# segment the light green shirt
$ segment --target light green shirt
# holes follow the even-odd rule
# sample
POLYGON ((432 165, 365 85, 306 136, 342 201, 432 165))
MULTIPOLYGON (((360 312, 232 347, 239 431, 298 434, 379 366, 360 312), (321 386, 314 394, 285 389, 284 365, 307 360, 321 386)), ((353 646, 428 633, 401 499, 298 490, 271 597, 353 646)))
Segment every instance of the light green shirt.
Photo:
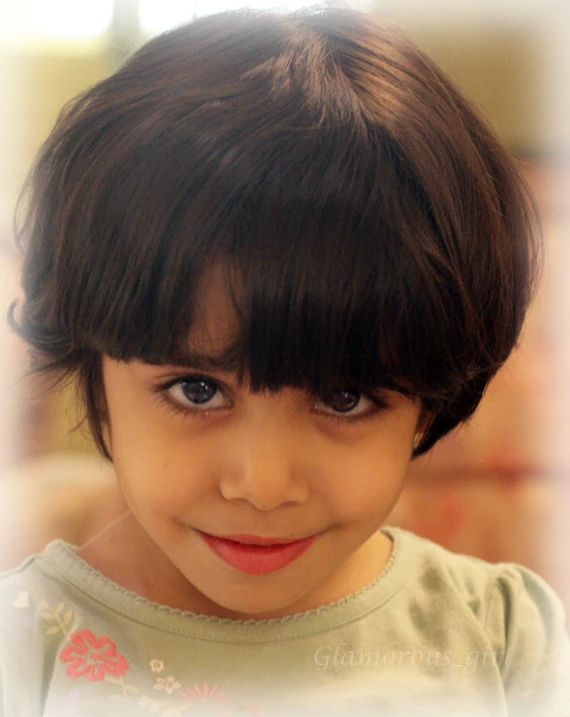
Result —
POLYGON ((77 557, 74 547, 59 540, 50 544, 41 555, 29 558, 20 568, 0 577, 0 716, 5 717, 185 717, 189 716, 236 717, 363 715, 423 715, 568 717, 570 713, 570 642, 565 631, 563 606, 551 588, 538 575, 514 563, 490 564, 474 558, 455 554, 399 528, 382 528, 394 543, 391 560, 381 575, 361 591, 315 610, 270 620, 230 620, 184 612, 150 602, 114 584, 77 557))

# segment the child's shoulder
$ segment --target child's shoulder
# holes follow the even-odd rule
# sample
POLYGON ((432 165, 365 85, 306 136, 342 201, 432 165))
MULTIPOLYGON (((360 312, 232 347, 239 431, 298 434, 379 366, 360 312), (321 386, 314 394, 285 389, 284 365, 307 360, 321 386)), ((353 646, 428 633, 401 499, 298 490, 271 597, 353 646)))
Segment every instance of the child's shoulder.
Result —
POLYGON ((479 633, 484 655, 500 656, 502 680, 513 704, 548 698, 549 704, 570 705, 568 682, 570 678, 570 644, 564 606, 552 587, 537 573, 519 564, 510 562, 490 563, 477 558, 452 552, 424 538, 396 528, 395 535, 402 548, 400 569, 409 571, 405 594, 398 607, 420 613, 427 619, 431 632, 436 625, 445 631, 469 637, 471 656, 476 658, 473 636, 479 633))
POLYGON ((30 591, 36 589, 43 581, 42 571, 38 569, 38 564, 41 558, 41 555, 32 555, 27 558, 17 567, 0 573, 0 609, 3 615, 11 608, 18 610, 24 609, 29 606, 30 591))
POLYGON ((77 597, 73 584, 68 578, 57 570, 57 562, 49 557, 73 552, 73 548, 63 541, 59 540, 48 545, 41 554, 32 555, 26 559, 16 568, 0 573, 0 632, 3 636, 2 648, 13 640, 20 644, 22 639, 33 639, 33 636, 44 632, 40 627, 48 629, 64 625, 66 613, 73 604, 77 597))
POLYGON ((546 615, 553 615, 564 623, 564 609, 558 596, 549 584, 533 570, 514 562, 502 562, 492 563, 476 557, 452 551, 430 540, 400 528, 389 527, 388 531, 396 537, 395 545, 401 545, 401 562, 398 569, 408 570, 415 589, 420 587, 427 592, 441 594, 450 591, 466 603, 476 616, 487 626, 491 621, 500 619, 507 622, 516 618, 521 606, 534 604, 536 610, 541 611, 546 615))
POLYGON ((0 630, 4 635, 5 639, 9 639, 9 634, 18 634, 17 640, 22 633, 33 632, 34 623, 45 614, 47 620, 47 612, 52 609, 50 605, 61 592, 61 588, 55 575, 50 575, 49 567, 44 560, 43 554, 30 556, 14 569, 0 573, 0 630))
POLYGON ((69 550, 70 546, 62 540, 56 540, 51 543, 40 553, 30 555, 26 558, 17 566, 0 572, 0 602, 3 604, 13 589, 23 585, 36 585, 44 581, 49 582, 51 578, 48 568, 46 573, 47 563, 45 559, 50 553, 69 550))

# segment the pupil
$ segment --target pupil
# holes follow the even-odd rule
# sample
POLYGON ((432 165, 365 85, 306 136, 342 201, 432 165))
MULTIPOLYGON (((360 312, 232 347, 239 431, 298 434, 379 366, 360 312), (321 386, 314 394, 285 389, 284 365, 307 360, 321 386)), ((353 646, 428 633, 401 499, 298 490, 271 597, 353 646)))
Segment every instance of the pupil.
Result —
POLYGON ((350 390, 345 390, 339 389, 334 392, 329 403, 329 406, 338 412, 347 412, 353 409, 358 403, 360 399, 360 394, 350 390))
POLYGON ((182 385, 184 396, 194 403, 201 404, 210 401, 215 394, 216 388, 210 383, 204 380, 196 380, 191 382, 186 382, 182 385))

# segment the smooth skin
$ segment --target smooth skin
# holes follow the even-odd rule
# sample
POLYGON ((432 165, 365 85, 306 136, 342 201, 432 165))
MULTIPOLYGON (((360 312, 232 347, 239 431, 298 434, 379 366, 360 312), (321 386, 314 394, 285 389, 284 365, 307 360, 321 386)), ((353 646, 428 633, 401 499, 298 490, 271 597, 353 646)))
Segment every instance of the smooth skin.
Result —
MULTIPOLYGON (((102 357, 111 455, 129 512, 78 551, 82 558, 116 583, 152 601, 180 609, 232 619, 265 619, 293 614, 334 602, 364 587, 382 573, 391 555, 392 541, 379 530, 402 491, 422 413, 419 402, 388 390, 375 397, 334 392, 319 398, 292 387, 273 393, 251 394, 247 385, 238 385, 234 374, 182 366, 149 365, 140 361, 121 362, 102 357), (241 533, 297 540, 318 533, 316 541, 301 557, 279 570, 257 576, 233 568, 212 552, 197 531, 219 536, 241 533)), ((214 356, 230 339, 234 328, 228 301, 218 281, 211 280, 206 289, 203 314, 188 340, 192 350, 214 356)))

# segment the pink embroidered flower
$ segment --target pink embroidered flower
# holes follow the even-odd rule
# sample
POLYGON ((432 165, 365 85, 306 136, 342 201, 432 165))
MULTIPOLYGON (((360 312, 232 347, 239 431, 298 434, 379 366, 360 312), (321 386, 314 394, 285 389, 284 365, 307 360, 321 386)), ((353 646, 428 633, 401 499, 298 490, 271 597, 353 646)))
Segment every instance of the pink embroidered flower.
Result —
POLYGON ((106 673, 118 677, 124 675, 129 668, 129 664, 123 655, 116 653, 116 644, 107 637, 102 637, 98 639, 87 629, 73 634, 71 638, 71 644, 62 650, 59 656, 60 661, 70 663, 66 670, 68 675, 74 680, 84 676, 90 681, 104 680, 106 673))
POLYGON ((228 701, 229 699, 223 690, 219 690, 217 686, 214 686, 210 688, 204 683, 200 686, 195 684, 193 688, 187 688, 178 694, 183 698, 189 701, 209 702, 216 701, 228 701))

